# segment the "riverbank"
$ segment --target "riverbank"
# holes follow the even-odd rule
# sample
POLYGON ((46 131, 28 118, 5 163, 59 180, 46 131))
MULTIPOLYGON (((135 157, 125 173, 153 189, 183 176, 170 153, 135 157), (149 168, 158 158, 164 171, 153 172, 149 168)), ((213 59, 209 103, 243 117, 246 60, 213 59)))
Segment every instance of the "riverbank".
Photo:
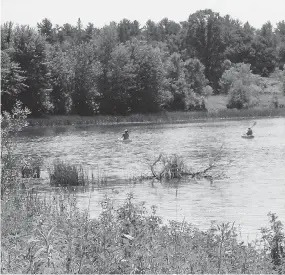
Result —
POLYGON ((28 118, 28 126, 44 126, 83 125, 112 125, 119 124, 123 125, 136 124, 160 124, 183 123, 197 122, 201 121, 218 120, 252 119, 268 117, 285 117, 285 108, 269 109, 249 109, 241 110, 225 109, 209 112, 164 112, 152 114, 134 114, 127 116, 108 116, 99 115, 90 117, 70 116, 51 116, 44 118, 28 118))
POLYGON ((88 211, 84 212, 80 211, 77 206, 76 197, 62 188, 56 193, 39 197, 35 192, 23 191, 18 191, 5 195, 2 200, 2 247, 1 251, 2 265, 1 269, 2 273, 18 274, 23 273, 43 273, 47 274, 56 273, 114 274, 175 273, 222 273, 251 274, 281 273, 285 271, 284 261, 279 251, 273 254, 275 241, 281 246, 284 242, 284 238, 282 225, 274 214, 269 214, 270 228, 262 230, 262 237, 250 243, 241 242, 238 237, 239 232, 235 224, 225 223, 212 227, 205 231, 200 230, 185 222, 177 222, 173 220, 166 224, 156 214, 154 206, 149 211, 143 203, 134 204, 132 194, 128 195, 124 203, 117 207, 113 206, 112 199, 107 197, 101 202, 101 214, 98 219, 90 219, 88 211))

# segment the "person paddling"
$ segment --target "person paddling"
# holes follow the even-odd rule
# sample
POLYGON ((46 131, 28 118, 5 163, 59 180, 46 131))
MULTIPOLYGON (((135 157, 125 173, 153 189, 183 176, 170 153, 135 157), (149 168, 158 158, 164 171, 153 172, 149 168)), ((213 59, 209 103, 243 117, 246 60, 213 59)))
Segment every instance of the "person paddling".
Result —
POLYGON ((129 138, 129 134, 127 128, 122 136, 123 140, 128 140, 129 138))
POLYGON ((246 132, 247 136, 252 136, 253 134, 253 132, 251 128, 248 128, 247 133, 246 132))

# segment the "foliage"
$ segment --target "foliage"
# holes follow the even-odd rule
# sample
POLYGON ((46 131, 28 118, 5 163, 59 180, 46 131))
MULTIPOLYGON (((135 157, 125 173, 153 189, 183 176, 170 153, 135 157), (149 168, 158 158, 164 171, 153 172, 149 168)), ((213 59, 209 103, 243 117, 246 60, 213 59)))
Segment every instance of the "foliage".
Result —
POLYGON ((278 271, 279 275, 285 272, 285 242, 284 227, 280 220, 278 220, 278 216, 274 213, 269 212, 268 215, 270 222, 270 228, 266 227, 261 227, 262 239, 261 243, 263 246, 265 251, 271 255, 272 261, 274 265, 274 270, 278 271))
POLYGON ((53 105, 53 113, 61 115, 70 113, 72 108, 72 96, 74 80, 74 69, 73 67, 74 61, 72 57, 71 59, 67 52, 65 52, 58 46, 54 46, 50 48, 48 53, 50 62, 49 64, 51 76, 51 86, 52 90, 50 94, 51 98, 51 101, 53 105))
POLYGON ((44 38, 33 29, 26 26, 19 26, 15 28, 13 36, 14 55, 14 59, 25 73, 26 78, 24 83, 28 88, 21 92, 18 99, 27 107, 30 109, 33 115, 38 116, 49 112, 52 108, 50 101, 50 83, 49 85, 50 76, 47 61, 47 43, 44 38))
POLYGON ((11 58, 12 52, 8 50, 4 51, 1 50, 1 103, 2 111, 10 111, 15 103, 18 97, 20 92, 28 87, 24 84, 25 79, 24 74, 20 67, 17 63, 13 62, 11 58))
POLYGON ((133 112, 146 113, 151 112, 155 112, 159 110, 159 99, 161 91, 164 78, 163 64, 162 63, 160 50, 149 45, 144 42, 136 40, 134 40, 127 45, 131 54, 131 56, 135 65, 135 89, 132 90, 131 95, 131 101, 130 108, 133 112))
POLYGON ((93 45, 89 43, 83 43, 78 46, 73 47, 69 53, 69 58, 70 56, 74 57, 73 78, 73 91, 71 95, 72 99, 72 107, 73 113, 80 115, 91 115, 97 112, 98 106, 97 98, 99 97, 98 84, 99 79, 102 74, 102 69, 101 65, 96 56, 94 52, 93 45))
POLYGON ((14 140, 15 135, 24 128, 27 124, 27 116, 30 112, 27 108, 23 109, 21 104, 18 100, 10 113, 4 111, 1 117, 1 195, 2 197, 7 190, 17 185, 16 179, 17 175, 17 163, 19 162, 13 152, 15 147, 14 140))
POLYGON ((207 231, 202 231, 185 222, 170 221, 163 224, 161 218, 156 215, 155 207, 149 212, 143 203, 134 203, 131 193, 121 205, 114 207, 112 199, 107 197, 101 202, 101 215, 96 219, 90 219, 87 213, 78 210, 75 196, 62 190, 59 192, 41 199, 35 192, 18 193, 4 197, 2 203, 2 273, 85 273, 123 274, 132 273, 222 273, 253 273, 284 273, 282 261, 275 263, 276 255, 271 253, 271 245, 278 240, 279 244, 284 244, 280 223, 274 214, 273 227, 263 235, 262 239, 251 243, 246 243, 239 240, 237 228, 233 224, 227 223, 212 225, 207 231), (268 245, 262 246, 257 245, 262 242, 268 245))
POLYGON ((258 86, 254 85, 247 86, 243 84, 242 80, 236 80, 231 86, 228 96, 228 101, 227 108, 234 108, 239 109, 252 107, 257 105, 259 101, 258 99, 259 97, 260 89, 258 86))
POLYGON ((221 92, 221 93, 228 94, 231 87, 234 83, 235 82, 239 80, 245 85, 256 84, 257 80, 256 76, 252 74, 250 67, 250 64, 238 63, 237 63, 224 72, 220 80, 221 92))
POLYGON ((119 45, 112 51, 111 55, 111 59, 108 64, 108 68, 107 77, 109 86, 108 93, 104 100, 105 104, 109 106, 109 113, 114 114, 127 114, 130 110, 130 99, 132 91, 136 88, 135 83, 135 79, 136 75, 134 62, 131 58, 131 54, 126 46, 122 45, 119 45))
POLYGON ((85 27, 80 17, 74 26, 70 24, 54 25, 47 17, 37 24, 37 31, 29 26, 14 26, 13 22, 7 22, 1 25, 1 31, 2 109, 10 111, 15 101, 19 100, 30 109, 33 117, 51 114, 61 115, 74 114, 82 115, 146 113, 158 111, 162 109, 174 110, 203 110, 203 98, 210 94, 229 93, 230 84, 235 78, 248 73, 249 81, 254 81, 251 73, 247 72, 246 66, 251 66, 252 73, 267 77, 274 71, 275 67, 282 69, 285 62, 285 48, 284 21, 277 22, 275 29, 270 22, 266 22, 260 29, 254 29, 248 22, 244 24, 228 15, 222 16, 217 12, 207 9, 190 14, 188 20, 180 23, 164 18, 157 23, 148 19, 144 27, 136 20, 123 19, 118 23, 114 22, 97 29, 90 21, 85 27))
POLYGON ((200 60, 205 67, 205 75, 209 82, 211 86, 217 88, 217 82, 221 75, 221 66, 224 59, 225 44, 222 38, 222 19, 220 15, 210 10, 202 10, 190 15, 188 21, 187 27, 186 44, 187 49, 189 56, 194 56, 200 60))
POLYGON ((164 84, 164 89, 165 89, 170 92, 171 98, 168 104, 170 108, 170 109, 177 110, 184 110, 186 109, 185 102, 185 98, 188 91, 188 88, 185 77, 184 64, 182 60, 180 55, 178 53, 174 53, 168 58, 166 66, 166 81, 164 84))
POLYGON ((201 95, 205 94, 205 96, 211 95, 211 90, 210 86, 206 87, 207 81, 204 74, 204 67, 199 60, 195 59, 189 59, 184 62, 179 54, 173 53, 166 62, 166 80, 164 84, 164 88, 171 94, 171 98, 168 99, 168 108, 175 110, 203 110, 205 109, 203 96, 202 98, 201 95))

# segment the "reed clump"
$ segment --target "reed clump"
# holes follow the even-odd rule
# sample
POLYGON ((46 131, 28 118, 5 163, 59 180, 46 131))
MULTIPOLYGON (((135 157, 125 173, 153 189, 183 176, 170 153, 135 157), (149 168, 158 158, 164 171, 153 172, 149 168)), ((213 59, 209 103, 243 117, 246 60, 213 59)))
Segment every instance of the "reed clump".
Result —
POLYGON ((88 176, 88 172, 81 166, 83 165, 77 165, 71 164, 61 161, 54 161, 52 167, 47 171, 49 172, 50 184, 53 186, 59 187, 70 186, 85 186, 89 184, 94 182, 93 176, 92 175, 91 180, 88 176))

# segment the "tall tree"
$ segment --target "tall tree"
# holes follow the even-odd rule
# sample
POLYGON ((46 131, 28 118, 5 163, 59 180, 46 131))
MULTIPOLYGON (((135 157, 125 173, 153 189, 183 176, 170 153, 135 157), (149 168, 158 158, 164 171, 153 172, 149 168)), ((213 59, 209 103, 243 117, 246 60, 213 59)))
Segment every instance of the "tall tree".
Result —
POLYGON ((189 59, 185 61, 183 65, 184 67, 185 79, 187 84, 189 88, 193 90, 196 94, 201 95, 203 94, 204 87, 208 84, 208 80, 206 78, 204 73, 205 69, 204 65, 197 59, 193 58, 195 59, 189 59))
POLYGON ((108 69, 107 76, 109 85, 108 90, 104 94, 104 101, 105 111, 102 104, 100 110, 103 111, 114 114, 126 114, 131 111, 130 108, 130 97, 132 92, 135 88, 135 65, 131 59, 131 55, 127 47, 123 45, 118 45, 112 52, 110 61, 108 65, 108 69))
POLYGON ((54 43, 55 41, 55 29, 54 29, 52 24, 50 20, 46 18, 42 20, 41 23, 37 23, 37 26, 39 31, 42 35, 46 37, 46 41, 50 43, 54 43))
POLYGON ((190 15, 188 21, 187 40, 186 44, 189 57, 196 57, 202 62, 205 67, 205 74, 210 83, 210 85, 216 89, 218 88, 218 81, 222 73, 222 63, 224 59, 225 44, 223 40, 221 27, 222 23, 222 19, 219 14, 214 12, 210 10, 202 10, 190 15))
POLYGON ((131 21, 127 19, 123 19, 118 25, 118 35, 119 41, 124 43, 125 42, 129 40, 131 40, 132 37, 135 37, 139 35, 140 31, 139 23, 136 20, 132 22, 131 21))
POLYGON ((73 113, 80 115, 91 115, 97 112, 99 105, 98 99, 99 95, 98 86, 98 81, 102 71, 101 65, 96 56, 93 45, 90 43, 82 43, 79 45, 75 45, 72 50, 68 54, 70 58, 74 58, 74 65, 73 63, 74 73, 72 98, 73 106, 73 113))
POLYGON ((66 114, 71 112, 72 102, 72 95, 74 87, 74 56, 70 55, 66 52, 62 51, 61 47, 59 45, 55 45, 49 49, 49 64, 51 76, 51 86, 52 90, 50 95, 51 97, 51 101, 53 105, 53 113, 61 115, 66 114))
POLYGON ((170 93, 172 97, 169 103, 169 107, 173 110, 185 110, 186 106, 185 103, 185 99, 187 92, 188 89, 187 84, 185 79, 184 64, 182 59, 181 58, 180 54, 176 53, 173 53, 169 58, 166 63, 166 88, 170 93))
POLYGON ((103 96, 106 91, 108 91, 109 85, 107 74, 108 70, 108 64, 111 58, 111 54, 113 50, 118 44, 118 36, 117 27, 115 23, 111 23, 107 26, 104 26, 101 30, 99 34, 94 37, 91 43, 94 44, 96 55, 97 55, 102 67, 102 73, 98 81, 98 86, 99 92, 101 95, 101 102, 100 104, 103 111, 105 109, 102 104, 104 104, 104 96, 103 96))
POLYGON ((47 59, 47 43, 44 37, 28 26, 19 26, 15 28, 13 38, 14 51, 13 58, 20 66, 25 73, 26 78, 24 83, 28 88, 20 92, 19 97, 20 101, 31 110, 33 116, 38 116, 47 113, 53 108, 50 102, 50 74, 47 59))
MULTIPOLYGON (((9 54, 9 50, 3 51, 1 49, 1 111, 10 111, 13 107, 16 102, 18 96, 20 92, 25 90, 28 87, 24 83, 25 79, 24 74, 19 65, 11 60, 11 58, 9 54)), ((10 48, 10 53, 12 50, 10 48)))
POLYGON ((1 50, 3 50, 11 48, 14 45, 12 45, 13 27, 13 22, 9 21, 11 22, 7 22, 2 25, 1 26, 1 50))
POLYGON ((150 45, 143 41, 139 41, 135 39, 127 45, 131 53, 131 57, 135 65, 136 65, 135 70, 136 77, 135 80, 136 89, 133 90, 131 94, 131 110, 134 112, 154 112, 159 110, 159 99, 162 86, 164 79, 164 74, 163 65, 161 59, 161 53, 158 48, 154 48, 150 45))

